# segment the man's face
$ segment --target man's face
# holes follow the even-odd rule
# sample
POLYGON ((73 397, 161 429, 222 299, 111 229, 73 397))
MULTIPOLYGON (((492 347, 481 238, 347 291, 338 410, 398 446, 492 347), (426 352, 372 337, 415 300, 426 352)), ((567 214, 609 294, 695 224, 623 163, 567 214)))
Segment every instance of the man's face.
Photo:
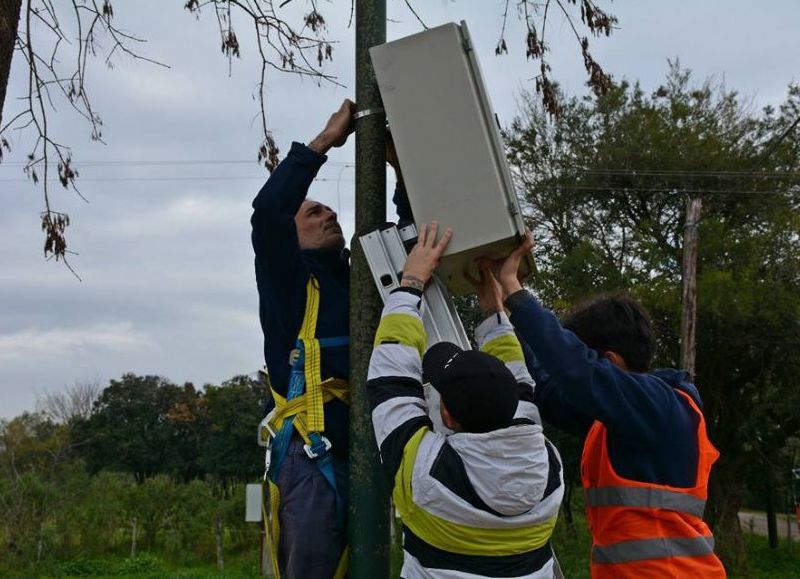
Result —
POLYGON ((336 249, 340 250, 344 248, 345 242, 340 225, 337 220, 337 214, 329 207, 314 200, 305 200, 295 216, 299 245, 301 249, 336 249))

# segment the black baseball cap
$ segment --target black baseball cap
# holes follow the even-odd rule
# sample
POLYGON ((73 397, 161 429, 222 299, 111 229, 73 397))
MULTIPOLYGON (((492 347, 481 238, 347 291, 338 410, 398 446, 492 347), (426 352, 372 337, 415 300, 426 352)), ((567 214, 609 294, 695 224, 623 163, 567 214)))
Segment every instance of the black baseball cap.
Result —
POLYGON ((510 426, 519 401, 517 383, 511 371, 497 358, 489 354, 474 350, 464 350, 452 343, 440 342, 431 347, 424 355, 422 363, 424 379, 438 391, 448 411, 466 432, 481 433, 488 432, 510 426))

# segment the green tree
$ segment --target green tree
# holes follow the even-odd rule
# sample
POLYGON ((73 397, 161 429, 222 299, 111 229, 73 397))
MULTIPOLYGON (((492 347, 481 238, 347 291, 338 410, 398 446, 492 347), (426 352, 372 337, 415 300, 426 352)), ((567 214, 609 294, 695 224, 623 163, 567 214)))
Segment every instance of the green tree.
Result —
POLYGON ((90 472, 95 473, 104 468, 132 473, 139 483, 156 474, 163 473, 173 474, 187 480, 202 473, 197 469, 197 455, 202 436, 197 433, 196 419, 176 419, 196 407, 197 393, 191 383, 180 387, 161 377, 126 374, 119 380, 111 380, 96 402, 91 417, 75 426, 75 435, 85 442, 82 452, 90 472))
POLYGON ((209 428, 200 459, 203 469, 226 489, 230 483, 251 481, 263 473, 263 450, 256 444, 256 428, 263 415, 263 390, 247 376, 237 376, 218 386, 210 385, 206 386, 204 395, 208 416, 209 428))
POLYGON ((508 131, 509 158, 518 179, 526 190, 526 213, 537 242, 535 250, 540 271, 531 282, 546 303, 561 312, 585 295, 626 287, 650 309, 659 338, 657 365, 678 366, 684 205, 689 197, 701 197, 703 204, 698 262, 697 384, 702 394, 711 438, 722 454, 713 472, 707 514, 726 562, 737 569, 745 565, 737 512, 743 504, 747 477, 742 474, 771 467, 767 459, 800 432, 800 394, 795 384, 800 364, 800 297, 796 291, 800 280, 800 189, 798 176, 800 136, 788 130, 800 114, 800 86, 792 85, 781 108, 753 112, 731 91, 710 82, 694 84, 689 71, 672 62, 665 84, 648 96, 637 84, 622 83, 603 96, 563 99, 563 116, 555 123, 530 96, 521 114, 508 131))
POLYGON ((37 561, 46 555, 55 543, 53 533, 60 501, 69 496, 73 488, 60 482, 80 472, 81 468, 75 468, 73 447, 67 426, 55 424, 41 413, 24 413, 8 421, 0 421, 0 536, 10 555, 22 561, 37 561))

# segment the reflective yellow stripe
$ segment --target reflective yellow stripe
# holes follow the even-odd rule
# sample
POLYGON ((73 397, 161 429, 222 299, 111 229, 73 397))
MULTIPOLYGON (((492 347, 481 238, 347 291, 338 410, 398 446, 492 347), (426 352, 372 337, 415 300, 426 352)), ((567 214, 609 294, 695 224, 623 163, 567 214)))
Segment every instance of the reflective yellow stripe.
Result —
POLYGON ((402 461, 396 475, 393 496, 394 503, 403 522, 414 534, 426 543, 434 547, 448 552, 466 555, 485 555, 489 553, 497 556, 524 553, 544 546, 550 538, 558 516, 556 516, 540 524, 517 528, 495 529, 472 527, 451 522, 430 513, 415 504, 413 500, 412 480, 414 464, 421 441, 429 429, 422 426, 411 438, 404 448, 402 461))
POLYGON ((505 363, 511 362, 524 361, 524 355, 520 344, 515 335, 509 334, 500 336, 488 341, 482 345, 481 350, 496 357, 505 363))
POLYGON ((385 342, 393 343, 397 343, 416 348, 422 358, 424 353, 426 344, 426 336, 422 320, 418 317, 407 314, 397 313, 384 315, 381 320, 375 337, 374 346, 376 347, 385 342))

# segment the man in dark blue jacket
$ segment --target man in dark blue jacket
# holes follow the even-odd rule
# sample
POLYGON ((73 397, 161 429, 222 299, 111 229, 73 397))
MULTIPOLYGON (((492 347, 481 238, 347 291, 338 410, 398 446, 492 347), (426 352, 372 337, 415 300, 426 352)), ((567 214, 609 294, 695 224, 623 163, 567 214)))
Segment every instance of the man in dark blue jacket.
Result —
MULTIPOLYGON (((536 383, 535 400, 544 420, 559 429, 584 438, 596 419, 609 425, 609 439, 613 446, 612 460, 620 473, 632 479, 684 487, 694 482, 697 464, 696 419, 683 396, 676 395, 675 389, 685 392, 700 406, 700 398, 695 386, 689 383, 685 373, 675 370, 649 370, 656 345, 648 315, 640 304, 624 294, 605 296, 586 303, 561 322, 518 282, 515 269, 513 275, 495 273, 503 288, 511 321, 525 346, 529 370, 536 383)), ((511 256, 505 265, 508 271, 516 267, 511 256)))
MULTIPOLYGON (((298 336, 308 320, 309 309, 314 310, 313 337, 322 343, 318 372, 322 379, 347 380, 349 374, 349 256, 336 213, 329 207, 306 196, 331 147, 341 147, 353 129, 354 103, 347 99, 331 117, 322 132, 307 145, 293 143, 289 154, 274 171, 253 202, 252 231, 261 325, 264 334, 264 354, 275 402, 292 398, 289 388, 294 371, 298 371, 298 358, 310 353, 298 351, 298 336), (317 307, 307 303, 312 284, 317 307)), ((333 577, 346 539, 343 516, 347 500, 348 408, 342 398, 325 396, 323 443, 329 447, 317 453, 299 436, 296 417, 286 443, 279 453, 273 443, 270 478, 280 492, 278 563, 282 577, 312 579, 333 577), (310 455, 324 454, 324 460, 310 455), (319 465, 328 463, 328 472, 319 465)), ((393 148, 387 150, 387 159, 398 174, 398 191, 394 195, 401 223, 412 219, 393 148)), ((299 373, 303 374, 303 360, 299 360, 299 373)))
POLYGON ((528 367, 536 383, 534 399, 543 419, 560 429, 585 438, 580 470, 586 494, 587 513, 593 537, 592 577, 724 577, 724 570, 713 552, 713 537, 702 519, 710 470, 719 455, 707 437, 700 396, 683 371, 649 369, 656 346, 647 310, 626 294, 601 296, 581 306, 565 319, 563 326, 552 312, 543 307, 520 283, 516 276, 521 258, 531 250, 531 236, 505 260, 494 264, 493 270, 512 323, 527 351, 528 367))

